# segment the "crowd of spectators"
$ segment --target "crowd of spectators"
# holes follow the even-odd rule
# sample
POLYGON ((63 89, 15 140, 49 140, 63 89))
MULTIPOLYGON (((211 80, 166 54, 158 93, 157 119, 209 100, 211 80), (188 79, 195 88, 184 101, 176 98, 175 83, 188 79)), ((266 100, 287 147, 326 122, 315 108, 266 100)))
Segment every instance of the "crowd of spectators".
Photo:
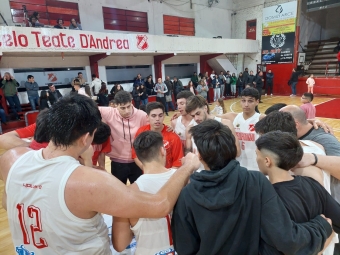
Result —
MULTIPOLYGON (((58 18, 56 21, 56 25, 53 26, 53 28, 60 29, 67 29, 78 30, 82 30, 82 27, 80 23, 75 20, 77 19, 73 18, 72 19, 71 18, 69 27, 64 26, 64 21, 62 18, 58 18)), ((39 22, 40 16, 40 15, 38 12, 34 12, 29 18, 27 23, 26 26, 29 27, 45 27, 46 25, 39 22)), ((49 25, 48 27, 50 27, 49 25)))

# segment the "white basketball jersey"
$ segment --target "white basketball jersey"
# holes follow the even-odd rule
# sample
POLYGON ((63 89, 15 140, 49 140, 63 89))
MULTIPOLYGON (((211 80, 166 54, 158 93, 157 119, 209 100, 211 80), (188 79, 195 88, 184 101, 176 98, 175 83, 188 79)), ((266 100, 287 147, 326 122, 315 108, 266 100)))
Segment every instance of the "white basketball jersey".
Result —
MULTIPOLYGON (((182 122, 182 116, 179 116, 177 119, 176 125, 175 126, 175 130, 174 130, 177 135, 179 136, 182 142, 183 144, 183 141, 185 145, 186 137, 186 128, 182 122)), ((189 125, 193 125, 198 124, 193 120, 195 119, 192 119, 189 124, 189 125)))
MULTIPOLYGON (((309 140, 301 140, 301 142, 308 146, 302 146, 304 153, 313 153, 321 155, 326 155, 324 151, 319 147, 309 140)), ((335 235, 332 240, 332 241, 322 254, 325 255, 333 255, 335 243, 337 243, 339 242, 338 238, 338 234, 335 234, 335 235)), ((331 194, 330 183, 330 174, 327 172, 323 170, 322 169, 323 175, 324 188, 328 191, 329 194, 331 194)))
POLYGON ((256 159, 256 146, 255 141, 258 137, 255 131, 255 124, 259 121, 260 115, 259 113, 256 113, 251 117, 245 120, 243 116, 243 113, 239 113, 235 118, 233 123, 235 131, 240 143, 241 153, 240 157, 235 158, 240 162, 241 166, 246 168, 249 170, 255 170, 259 171, 256 159))
MULTIPOLYGON (((131 227, 136 239, 137 245, 135 255, 156 255, 175 255, 175 252, 173 246, 172 234, 170 226, 171 226, 171 215, 167 215, 166 217, 162 218, 155 219, 147 218, 140 218, 135 226, 131 227)), ((138 186, 140 191, 143 191, 148 193, 155 194, 161 189, 174 173, 175 173, 176 169, 172 169, 164 173, 156 174, 145 174, 139 177, 135 182, 138 186)))
POLYGON ((7 202, 7 213, 13 242, 17 253, 22 254, 48 255, 61 254, 84 254, 88 255, 101 254, 111 254, 109 247, 109 240, 107 228, 101 215, 99 213, 90 219, 82 219, 75 216, 69 211, 64 198, 65 186, 70 176, 76 168, 80 166, 79 162, 73 158, 68 156, 61 156, 56 158, 45 160, 42 155, 42 150, 27 152, 14 163, 9 172, 6 184, 7 202))

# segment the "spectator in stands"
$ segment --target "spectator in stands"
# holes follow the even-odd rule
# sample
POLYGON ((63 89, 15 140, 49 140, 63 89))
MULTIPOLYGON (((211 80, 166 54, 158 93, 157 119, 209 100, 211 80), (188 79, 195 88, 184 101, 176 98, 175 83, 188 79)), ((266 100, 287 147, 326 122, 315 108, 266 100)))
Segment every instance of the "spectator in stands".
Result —
POLYGON ((83 77, 83 76, 82 72, 78 72, 78 76, 73 79, 71 83, 72 86, 74 86, 74 83, 75 79, 78 79, 78 82, 80 82, 80 85, 84 85, 86 82, 86 81, 83 77))
POLYGON ((44 25, 38 22, 37 18, 35 16, 31 16, 29 19, 29 21, 27 25, 30 27, 44 27, 44 25))
POLYGON ((184 88, 182 83, 176 76, 174 77, 173 78, 173 82, 174 94, 175 98, 177 98, 177 94, 183 90, 184 88))
POLYGON ((250 71, 250 73, 247 80, 247 84, 252 84, 252 87, 255 87, 255 77, 253 71, 250 71))
POLYGON ((226 96, 230 96, 231 94, 231 78, 230 71, 227 71, 226 75, 225 76, 225 84, 226 96))
POLYGON ((110 92, 111 96, 112 94, 114 98, 116 94, 120 91, 124 91, 123 87, 119 84, 115 84, 117 85, 113 86, 110 92))
POLYGON ((51 105, 52 105, 61 98, 62 98, 62 96, 60 92, 55 88, 54 84, 50 83, 48 85, 49 88, 48 92, 49 96, 48 98, 51 105))
POLYGON ((102 82, 101 85, 101 87, 99 91, 98 92, 97 97, 97 101, 100 107, 101 106, 109 106, 108 92, 107 87, 105 82, 102 82))
POLYGON ((57 18, 57 23, 54 27, 54 28, 59 29, 65 29, 64 25, 63 27, 64 22, 63 19, 59 18, 58 20, 57 18))
POLYGON ((82 30, 82 28, 81 24, 80 24, 77 22, 76 22, 75 18, 72 18, 70 22, 72 23, 70 24, 69 29, 76 30, 82 30))
MULTIPOLYGON (((74 88, 77 93, 81 95, 88 96, 86 97, 90 97, 86 92, 84 87, 81 87, 80 83, 78 79, 75 79, 74 84, 74 88)), ((73 93, 72 91, 71 94, 73 93)))
POLYGON ((40 105, 39 107, 39 111, 41 111, 47 108, 49 108, 49 103, 48 99, 49 97, 49 93, 47 91, 43 90, 42 90, 40 94, 39 105, 40 105))
POLYGON ((166 110, 166 114, 168 117, 168 111, 167 111, 165 95, 166 94, 168 90, 166 85, 163 83, 161 78, 158 78, 158 82, 155 86, 154 90, 157 94, 156 99, 156 101, 162 103, 164 107, 166 110))
POLYGON ((0 95, 0 120, 2 124, 7 125, 7 121, 6 116, 4 109, 2 105, 2 95, 0 95))
POLYGON ((34 13, 33 11, 32 17, 35 17, 36 18, 36 22, 39 23, 41 22, 39 22, 40 16, 40 14, 39 13, 35 11, 34 13))
POLYGON ((134 84, 132 92, 132 96, 134 101, 134 104, 135 108, 139 109, 140 102, 141 98, 140 100, 140 94, 141 96, 139 89, 140 91, 140 85, 136 85, 136 87, 134 84))
POLYGON ((166 112, 168 112, 171 107, 172 111, 175 111, 175 107, 174 106, 172 97, 173 93, 173 87, 174 89, 173 83, 170 79, 170 77, 168 76, 166 76, 166 80, 164 82, 166 85, 168 89, 168 92, 166 94, 166 112))
POLYGON ((202 80, 204 79, 200 80, 198 87, 197 85, 197 90, 198 94, 202 96, 203 98, 207 99, 207 94, 209 89, 204 80, 202 80))
POLYGON ((212 72, 210 76, 210 79, 213 80, 216 75, 214 70, 212 70, 212 72))
POLYGON ((90 84, 93 94, 93 95, 97 95, 98 94, 100 89, 101 89, 102 83, 102 81, 98 78, 96 74, 92 74, 92 79, 91 86, 90 84))
POLYGON ((84 85, 85 92, 88 97, 92 98, 92 96, 91 89, 89 85, 84 85))
POLYGON ((140 96, 142 104, 144 105, 148 104, 148 98, 147 89, 145 85, 146 84, 142 84, 140 87, 140 94, 141 94, 140 96))
POLYGON ((39 89, 39 85, 35 82, 34 77, 35 76, 29 75, 27 77, 27 81, 25 82, 25 86, 27 93, 28 99, 30 103, 32 110, 34 111, 36 110, 36 106, 39 106, 39 95, 38 93, 39 89))
POLYGON ((144 82, 142 78, 142 75, 140 74, 138 74, 134 81, 134 86, 133 84, 134 87, 139 86, 139 88, 141 84, 144 84, 144 82))
POLYGON ((274 75, 271 70, 268 70, 267 74, 266 75, 266 87, 265 96, 267 96, 268 88, 270 89, 270 94, 272 97, 273 93, 273 81, 274 75))
POLYGON ((14 116, 17 120, 20 120, 19 114, 17 113, 22 111, 19 99, 17 95, 17 89, 20 85, 19 84, 12 75, 8 72, 6 72, 3 79, 1 85, 0 83, 0 88, 2 88, 6 99, 11 109, 14 116))
POLYGON ((196 89, 198 85, 198 83, 199 78, 196 72, 194 72, 192 78, 191 76, 191 81, 192 81, 195 87, 196 89))
POLYGON ((237 78, 235 73, 232 73, 231 80, 231 96, 236 96, 236 88, 237 78))
POLYGON ((238 97, 241 97, 241 93, 244 87, 244 81, 243 74, 244 73, 240 72, 236 84, 238 95, 238 97))
POLYGON ((226 79, 223 71, 221 71, 219 77, 218 75, 218 79, 220 84, 220 96, 218 97, 223 98, 224 98, 225 87, 226 79))
POLYGON ((145 83, 145 85, 147 90, 147 94, 149 95, 153 95, 155 94, 154 89, 155 84, 154 83, 151 75, 149 75, 146 80, 145 83))
POLYGON ((290 96, 291 97, 295 97, 296 95, 296 86, 298 82, 298 78, 302 73, 302 71, 296 71, 296 68, 293 68, 290 80, 289 81, 291 87, 292 93, 290 96))
POLYGON ((214 91, 214 102, 217 101, 217 100, 220 96, 220 85, 219 80, 217 75, 212 76, 213 78, 211 79, 211 83, 214 91))
POLYGON ((310 102, 312 102, 314 97, 312 93, 304 93, 301 98, 301 102, 304 104, 299 107, 305 112, 307 120, 308 119, 315 119, 316 115, 316 110, 315 106, 310 102))
POLYGON ((247 84, 248 83, 248 79, 249 75, 248 68, 245 68, 244 72, 243 73, 243 77, 242 75, 243 79, 243 84, 247 84))
POLYGON ((264 103, 261 100, 262 90, 264 82, 263 76, 263 72, 261 70, 258 74, 258 75, 255 80, 256 86, 257 91, 258 89, 259 95, 259 103, 264 103))
POLYGON ((196 90, 193 82, 190 80, 188 84, 185 89, 191 92, 195 95, 196 95, 196 90))

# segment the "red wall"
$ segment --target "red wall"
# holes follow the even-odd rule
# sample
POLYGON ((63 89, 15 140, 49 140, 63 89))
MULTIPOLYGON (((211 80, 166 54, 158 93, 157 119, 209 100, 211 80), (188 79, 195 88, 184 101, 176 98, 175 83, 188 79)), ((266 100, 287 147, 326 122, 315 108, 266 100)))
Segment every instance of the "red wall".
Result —
MULTIPOLYGON (((319 78, 315 77, 314 80, 315 78, 314 94, 333 95, 340 95, 340 79, 331 77, 332 78, 323 78, 325 77, 319 78)), ((301 77, 303 78, 299 78, 299 81, 297 85, 297 94, 301 94, 308 91, 307 89, 307 85, 306 83, 307 77, 301 77)))
POLYGON ((267 65, 266 67, 266 71, 271 70, 274 75, 273 86, 273 94, 276 95, 278 94, 283 95, 288 95, 292 94, 291 92, 291 88, 292 87, 288 86, 288 82, 291 76, 292 72, 292 69, 296 66, 293 64, 273 64, 271 65, 267 65))

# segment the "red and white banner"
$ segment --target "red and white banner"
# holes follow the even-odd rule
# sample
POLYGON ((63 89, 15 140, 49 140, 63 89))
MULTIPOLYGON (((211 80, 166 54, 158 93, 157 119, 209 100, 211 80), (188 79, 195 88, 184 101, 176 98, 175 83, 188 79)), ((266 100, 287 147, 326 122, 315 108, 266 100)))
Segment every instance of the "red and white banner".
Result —
POLYGON ((26 51, 43 51, 47 50, 52 51, 71 51, 110 52, 145 51, 149 46, 148 37, 144 34, 125 34, 105 33, 101 33, 89 31, 69 30, 64 30, 48 28, 36 28, 14 27, 8 27, 0 26, 0 50, 3 52, 17 51, 18 49, 26 51))

